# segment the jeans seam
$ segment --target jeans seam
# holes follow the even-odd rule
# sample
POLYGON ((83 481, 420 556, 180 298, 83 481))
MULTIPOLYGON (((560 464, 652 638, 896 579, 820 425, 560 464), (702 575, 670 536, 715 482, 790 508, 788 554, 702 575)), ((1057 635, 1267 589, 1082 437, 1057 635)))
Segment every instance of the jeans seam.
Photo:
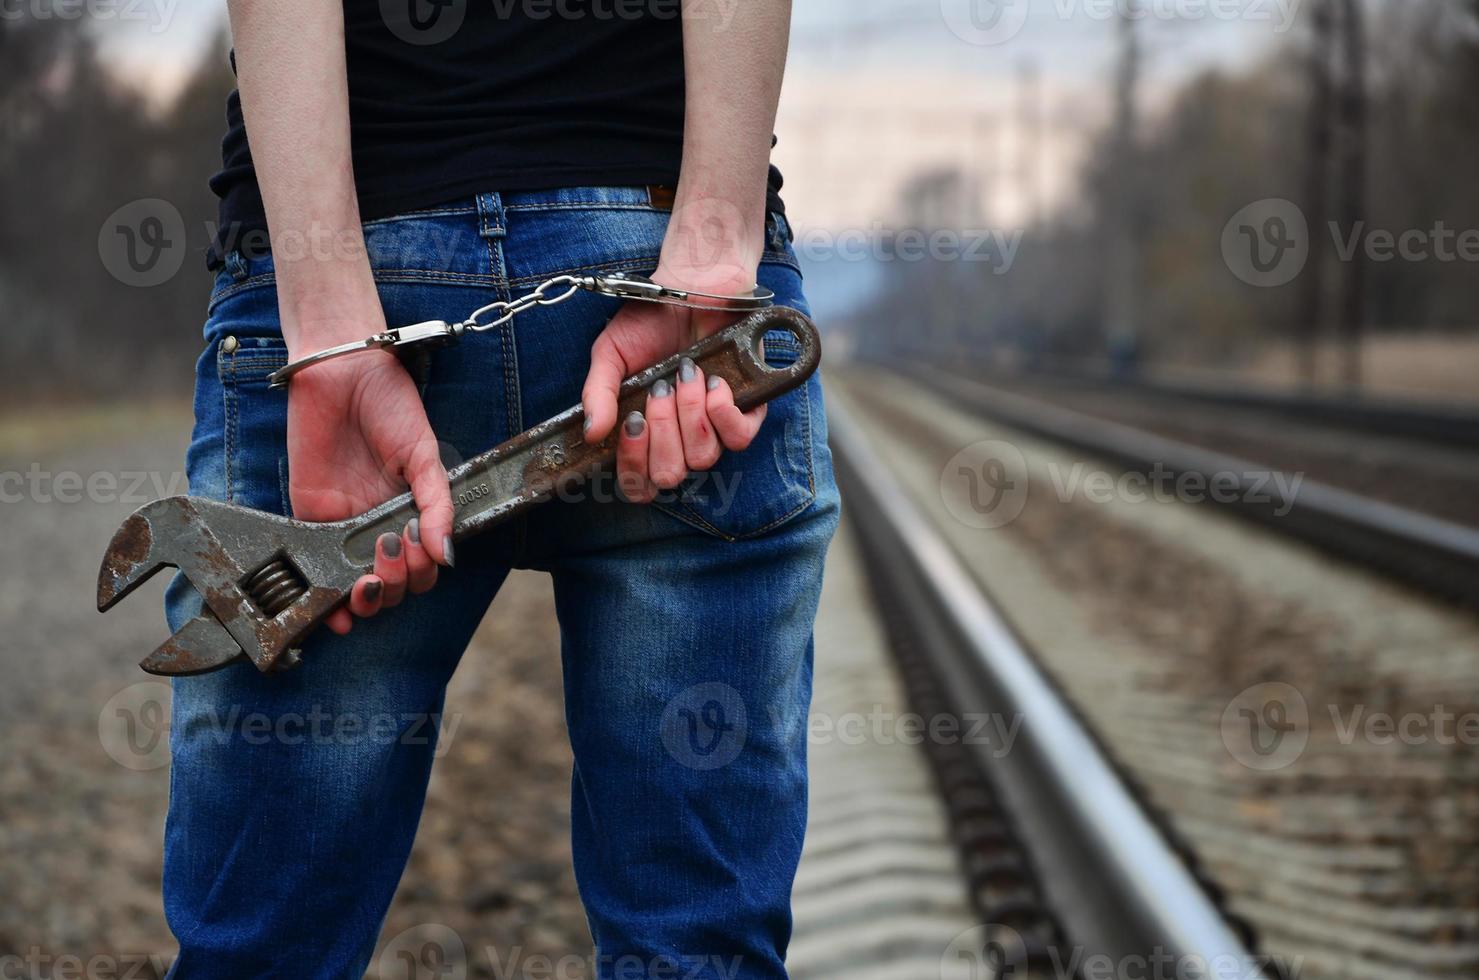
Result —
POLYGON ((564 267, 552 273, 523 276, 508 280, 509 285, 513 287, 538 284, 556 275, 569 274, 607 269, 629 271, 655 269, 660 256, 653 255, 630 259, 617 259, 570 267, 564 267))
POLYGON ((209 301, 208 313, 214 310, 217 304, 238 293, 248 289, 271 284, 275 278, 275 273, 268 272, 255 275, 240 281, 236 281, 213 294, 209 301))
POLYGON ((587 209, 648 211, 666 214, 670 209, 656 207, 652 203, 596 201, 563 201, 558 203, 540 204, 519 204, 507 206, 505 210, 509 212, 530 212, 587 209))
POLYGON ((504 369, 507 392, 507 411, 508 431, 510 435, 522 431, 522 402, 521 388, 518 375, 517 350, 513 324, 511 320, 500 328, 502 353, 505 361, 504 369))
POLYGON ((447 216, 458 216, 478 213, 476 206, 470 207, 445 207, 413 210, 382 218, 373 219, 362 222, 362 227, 382 226, 419 218, 447 216))
POLYGON ((225 492, 227 502, 234 502, 234 482, 236 431, 237 426, 236 371, 235 359, 226 354, 226 370, 224 378, 220 369, 222 355, 218 345, 218 376, 222 383, 223 410, 225 415, 225 492))

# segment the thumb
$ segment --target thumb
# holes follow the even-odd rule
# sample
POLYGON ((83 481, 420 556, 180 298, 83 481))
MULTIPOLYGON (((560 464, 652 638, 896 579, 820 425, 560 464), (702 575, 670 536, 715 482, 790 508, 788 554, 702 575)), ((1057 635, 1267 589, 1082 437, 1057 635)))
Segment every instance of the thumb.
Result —
POLYGON ((582 401, 586 417, 585 441, 590 444, 598 443, 614 430, 618 420, 618 398, 621 386, 626 377, 678 350, 676 340, 687 321, 679 318, 676 308, 629 301, 617 313, 599 334, 592 346, 591 365, 582 393, 582 401))
POLYGON ((454 555, 451 537, 454 513, 447 473, 440 460, 434 436, 428 431, 427 436, 417 442, 407 462, 405 477, 410 486, 419 514, 421 539, 423 546, 433 559, 445 566, 453 565, 454 555))
POLYGON ((599 442, 611 432, 617 420, 617 405, 620 386, 628 371, 626 363, 609 327, 596 338, 591 351, 591 365, 582 393, 582 403, 586 419, 584 434, 585 440, 592 444, 599 442))

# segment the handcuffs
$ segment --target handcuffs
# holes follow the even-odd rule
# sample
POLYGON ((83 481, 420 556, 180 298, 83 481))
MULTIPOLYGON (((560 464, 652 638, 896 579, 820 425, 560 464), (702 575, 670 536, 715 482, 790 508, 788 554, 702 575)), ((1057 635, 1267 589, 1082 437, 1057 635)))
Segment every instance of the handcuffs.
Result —
POLYGON ((549 306, 565 301, 581 291, 588 291, 615 298, 699 309, 743 313, 771 307, 774 293, 760 286, 743 295, 723 295, 663 286, 644 276, 622 273, 603 275, 559 275, 545 281, 530 292, 510 301, 498 301, 481 307, 458 323, 434 320, 386 330, 361 340, 331 347, 289 363, 268 376, 269 388, 285 389, 293 375, 314 364, 366 350, 394 349, 400 353, 446 346, 457 342, 464 333, 489 331, 509 322, 519 313, 538 306, 549 306))

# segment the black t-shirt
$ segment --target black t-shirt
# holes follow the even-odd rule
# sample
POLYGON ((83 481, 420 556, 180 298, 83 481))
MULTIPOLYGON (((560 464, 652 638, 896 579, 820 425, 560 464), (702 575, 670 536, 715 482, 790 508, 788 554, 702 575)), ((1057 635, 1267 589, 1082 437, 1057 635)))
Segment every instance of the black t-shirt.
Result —
MULTIPOLYGON (((679 0, 344 0, 352 157, 362 219, 370 220, 483 192, 589 185, 675 185, 681 157, 684 108, 683 57, 679 0)), ((265 241, 266 223, 237 92, 228 98, 222 169, 209 183, 220 199, 221 229, 210 258, 213 267, 228 250, 265 241)), ((779 211, 780 173, 770 168, 769 207, 779 211)))

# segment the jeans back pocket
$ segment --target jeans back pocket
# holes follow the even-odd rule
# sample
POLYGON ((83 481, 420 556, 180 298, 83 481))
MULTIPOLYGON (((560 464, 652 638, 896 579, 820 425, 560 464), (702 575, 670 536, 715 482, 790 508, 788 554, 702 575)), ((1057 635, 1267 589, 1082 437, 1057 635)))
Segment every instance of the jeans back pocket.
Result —
MULTIPOLYGON (((708 471, 692 474, 678 489, 676 499, 661 499, 653 505, 673 516, 727 541, 755 537, 777 528, 805 510, 816 497, 810 388, 818 383, 815 376, 800 387, 770 402, 765 420, 751 445, 741 452, 724 452, 715 466, 708 471)), ((795 361, 800 353, 796 340, 787 330, 768 331, 764 341, 766 362, 781 368, 795 361)))

